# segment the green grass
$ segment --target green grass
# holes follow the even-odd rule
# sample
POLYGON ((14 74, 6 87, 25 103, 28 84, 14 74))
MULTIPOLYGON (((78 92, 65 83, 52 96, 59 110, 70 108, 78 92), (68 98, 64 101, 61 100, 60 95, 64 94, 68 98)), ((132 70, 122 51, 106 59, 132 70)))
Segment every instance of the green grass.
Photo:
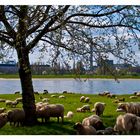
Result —
MULTIPOLYGON (((78 77, 74 74, 65 74, 63 75, 32 75, 33 78, 95 78, 110 79, 114 79, 114 77, 110 75, 81 75, 78 77)), ((121 75, 116 77, 119 79, 119 78, 122 79, 130 79, 128 78, 135 79, 140 79, 140 75, 121 75)), ((11 78, 19 78, 19 75, 17 74, 0 74, 0 78, 8 78, 6 79, 11 78)))
MULTIPOLYGON (((81 103, 79 100, 82 95, 90 97, 91 100, 89 104, 92 110, 93 106, 93 104, 98 101, 104 102, 106 103, 106 107, 103 116, 101 116, 102 121, 103 119, 104 124, 106 127, 111 126, 113 127, 115 124, 116 118, 119 114, 123 114, 122 113, 116 112, 117 104, 111 102, 115 99, 111 99, 109 98, 96 95, 82 94, 64 94, 66 97, 66 99, 53 98, 49 97, 53 94, 44 95, 42 94, 38 95, 35 95, 36 102, 40 101, 42 100, 38 98, 41 96, 45 98, 49 98, 51 104, 56 103, 63 104, 65 108, 65 116, 69 110, 74 112, 74 116, 71 120, 65 119, 63 124, 61 123, 57 123, 57 122, 56 118, 51 118, 49 123, 45 124, 41 124, 36 126, 30 127, 14 127, 9 125, 9 123, 7 123, 4 127, 0 129, 0 135, 74 135, 76 134, 74 128, 73 130, 73 126, 76 122, 80 122, 85 118, 95 113, 88 112, 82 113, 76 112, 76 108, 83 106, 83 105, 87 103, 81 103)), ((0 98, 3 99, 7 99, 14 100, 19 97, 21 97, 21 95, 11 94, 0 94, 0 98)), ((140 98, 136 99, 129 99, 129 96, 131 95, 116 95, 120 98, 123 97, 125 97, 126 102, 135 101, 140 101, 140 98)), ((5 103, 0 102, 0 107, 6 107, 6 110, 10 110, 11 108, 5 106, 5 103)), ((22 106, 21 102, 20 104, 17 105, 17 108, 21 108, 22 106)), ((55 93, 55 96, 56 94, 58 96, 62 94, 55 93)))

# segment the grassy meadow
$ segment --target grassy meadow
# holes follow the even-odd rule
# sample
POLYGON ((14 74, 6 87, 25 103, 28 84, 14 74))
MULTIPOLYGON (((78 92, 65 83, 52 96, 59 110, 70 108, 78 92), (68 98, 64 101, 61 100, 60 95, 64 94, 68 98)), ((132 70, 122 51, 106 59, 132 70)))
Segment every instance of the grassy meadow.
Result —
MULTIPOLYGON (((94 75, 96 74, 90 75, 85 75, 87 74, 82 75, 70 74, 63 74, 65 75, 57 74, 58 75, 52 74, 48 74, 46 75, 32 75, 33 78, 86 78, 84 79, 89 78, 93 78, 97 79, 95 78, 109 79, 113 79, 115 78, 111 75, 94 75)), ((115 76, 119 79, 140 79, 140 75, 117 75, 115 76)), ((0 78, 4 78, 8 79, 11 78, 9 79, 14 78, 19 78, 19 74, 0 74, 0 78)))
MULTIPOLYGON (((81 103, 79 100, 82 95, 90 97, 90 101, 88 104, 90 105, 91 109, 93 108, 93 104, 98 101, 104 102, 106 103, 106 107, 103 116, 101 116, 102 121, 103 119, 104 124, 106 127, 111 126, 113 127, 115 124, 116 118, 119 114, 123 114, 120 112, 116 112, 117 105, 116 103, 112 103, 113 100, 116 100, 104 96, 84 94, 63 94, 67 97, 64 99, 59 99, 58 97, 60 94, 56 93, 53 95, 57 95, 57 97, 52 97, 54 98, 51 97, 52 94, 50 94, 44 95, 40 93, 39 95, 35 95, 36 102, 41 101, 43 101, 38 97, 42 96, 44 98, 49 98, 50 100, 50 104, 57 104, 55 103, 63 104, 65 108, 65 116, 69 110, 74 112, 74 116, 71 120, 65 119, 63 125, 60 118, 60 124, 59 122, 58 124, 56 118, 51 118, 49 123, 45 124, 41 124, 36 126, 30 127, 18 127, 10 126, 8 122, 4 127, 3 126, 0 130, 0 135, 73 135, 77 134, 74 132, 76 132, 73 128, 73 126, 75 123, 80 121, 80 122, 85 118, 95 113, 89 112, 82 113, 80 112, 76 112, 76 109, 88 103, 81 103)), ((3 99, 7 99, 14 100, 19 97, 21 97, 21 95, 13 94, 0 94, 0 98, 3 99)), ((119 99, 120 98, 124 97, 126 102, 135 101, 140 101, 140 98, 136 99, 129 99, 129 96, 131 95, 117 95, 119 99)), ((13 108, 6 107, 5 103, 1 102, 0 103, 0 107, 5 107, 7 111, 8 110, 13 109, 13 108)), ((22 104, 20 103, 19 103, 16 108, 22 108, 22 104)))

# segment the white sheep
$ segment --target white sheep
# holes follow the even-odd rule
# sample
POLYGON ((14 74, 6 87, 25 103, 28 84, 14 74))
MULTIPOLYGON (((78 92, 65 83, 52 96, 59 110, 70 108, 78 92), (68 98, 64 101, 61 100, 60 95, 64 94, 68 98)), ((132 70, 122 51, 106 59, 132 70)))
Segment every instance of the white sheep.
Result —
POLYGON ((91 115, 91 116, 84 118, 82 122, 82 125, 87 126, 93 126, 96 130, 100 130, 104 129, 104 126, 102 121, 100 117, 96 115, 91 115))
POLYGON ((21 96, 20 98, 16 98, 16 100, 18 103, 21 102, 21 104, 23 100, 21 96))
POLYGON ((59 97, 60 99, 63 98, 67 98, 63 95, 60 95, 59 97))
POLYGON ((85 98, 85 103, 88 103, 90 100, 90 98, 88 97, 85 98))
POLYGON ((49 121, 50 117, 57 117, 58 123, 59 121, 59 117, 61 117, 63 123, 64 113, 64 106, 61 104, 51 104, 44 106, 41 108, 37 110, 36 109, 37 117, 38 118, 42 118, 42 122, 45 117, 45 122, 49 121))
POLYGON ((128 98, 133 99, 137 99, 139 97, 135 96, 131 96, 128 98))
POLYGON ((84 102, 85 98, 85 96, 81 96, 80 98, 80 102, 84 102))
POLYGON ((106 104, 102 102, 96 102, 94 105, 94 107, 96 115, 101 116, 99 115, 103 115, 103 114, 105 107, 106 104))
POLYGON ((119 115, 116 120, 116 123, 114 127, 114 130, 120 132, 118 133, 125 134, 125 133, 129 134, 129 132, 140 132, 140 117, 139 117, 135 115, 130 113, 127 113, 123 115, 119 115))
POLYGON ((122 112, 136 114, 134 115, 140 116, 140 102, 127 102, 123 103, 118 103, 118 107, 116 111, 118 112, 122 112))
POLYGON ((88 111, 90 111, 90 105, 83 105, 81 108, 82 113, 83 112, 88 111))
MULTIPOLYGON (((78 112, 82 112, 81 108, 77 108, 76 111, 78 112)), ((85 112, 84 110, 83 112, 85 112)))
POLYGON ((8 116, 7 115, 8 120, 10 123, 11 126, 13 122, 15 127, 17 123, 17 126, 22 125, 23 125, 25 118, 25 114, 24 110, 16 109, 12 110, 10 110, 7 112, 8 116))
POLYGON ((68 111, 68 112, 66 116, 64 116, 64 118, 68 118, 69 119, 73 118, 74 114, 72 111, 68 111))
POLYGON ((42 101, 43 102, 49 102, 51 100, 47 98, 43 98, 42 101))
POLYGON ((57 97, 57 95, 51 95, 52 98, 57 97))
POLYGON ((5 102, 6 106, 13 107, 17 107, 15 106, 19 103, 16 101, 6 100, 5 102))
POLYGON ((97 133, 95 128, 91 126, 84 126, 79 122, 78 122, 74 125, 74 129, 78 130, 77 131, 77 134, 80 135, 96 135, 97 133))

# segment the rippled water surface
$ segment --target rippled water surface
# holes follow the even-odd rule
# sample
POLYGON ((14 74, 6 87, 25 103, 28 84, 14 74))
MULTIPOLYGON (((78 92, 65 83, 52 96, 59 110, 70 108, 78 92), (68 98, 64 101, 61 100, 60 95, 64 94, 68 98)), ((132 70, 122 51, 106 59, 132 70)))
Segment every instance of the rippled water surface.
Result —
MULTIPOLYGON (((47 89, 50 93, 57 92, 62 92, 65 90, 69 91, 70 92, 82 93, 91 94, 95 94, 99 92, 108 91, 118 94, 130 94, 136 91, 140 91, 140 80, 134 79, 133 80, 129 79, 120 80, 120 83, 115 82, 113 79, 105 80, 107 79, 90 79, 85 82, 83 79, 82 81, 71 79, 33 79, 34 90, 39 92, 43 92, 44 89, 47 89)), ((21 89, 20 80, 14 79, 0 79, 0 94, 4 94, 13 93, 16 91, 21 91, 21 89)))

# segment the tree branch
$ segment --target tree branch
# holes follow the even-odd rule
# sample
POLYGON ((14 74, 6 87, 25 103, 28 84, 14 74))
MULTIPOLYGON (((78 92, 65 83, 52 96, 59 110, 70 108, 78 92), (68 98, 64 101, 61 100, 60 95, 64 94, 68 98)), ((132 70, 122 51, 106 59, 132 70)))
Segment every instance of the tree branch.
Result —
POLYGON ((28 36, 34 32, 40 27, 41 27, 46 20, 46 18, 48 15, 48 13, 51 7, 51 5, 49 6, 47 6, 47 8, 45 12, 44 16, 40 22, 39 20, 39 23, 35 26, 27 31, 27 36, 28 36))
POLYGON ((42 30, 35 38, 32 42, 27 45, 27 47, 28 51, 34 47, 39 41, 43 36, 44 35, 48 32, 49 29, 58 19, 59 18, 64 15, 67 10, 68 10, 69 6, 65 6, 62 10, 60 10, 58 14, 51 18, 51 19, 47 24, 42 30))

